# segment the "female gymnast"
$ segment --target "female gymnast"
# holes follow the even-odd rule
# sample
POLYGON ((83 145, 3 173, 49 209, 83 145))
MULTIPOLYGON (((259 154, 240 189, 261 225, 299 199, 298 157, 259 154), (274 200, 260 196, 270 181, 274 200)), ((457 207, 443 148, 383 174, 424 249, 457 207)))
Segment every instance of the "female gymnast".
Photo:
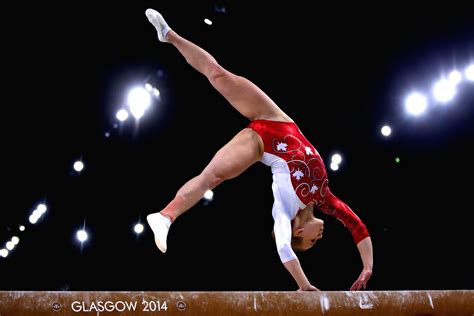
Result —
POLYGON ((165 254, 167 247, 167 237, 171 223, 198 202, 207 190, 214 188, 226 180, 236 177, 252 165, 259 161, 271 167, 273 178, 272 188, 274 199, 272 214, 274 221, 274 236, 279 257, 299 287, 299 291, 319 291, 306 277, 294 250, 305 251, 312 247, 323 235, 323 221, 313 216, 314 208, 335 217, 349 229, 358 248, 363 265, 363 270, 350 289, 355 290, 365 289, 372 274, 373 260, 373 252, 371 239, 364 224, 345 203, 333 195, 328 186, 328 180, 323 160, 317 151, 305 137, 291 118, 287 115, 261 90, 254 84, 245 78, 236 75, 221 67, 210 54, 193 43, 183 38, 170 28, 160 13, 152 9, 147 9, 145 13, 149 21, 156 29, 159 41, 173 44, 192 67, 207 77, 214 88, 240 113, 251 121, 249 125, 238 133, 235 137, 216 153, 210 162, 199 175, 191 179, 178 190, 174 199, 161 211, 147 215, 147 221, 153 231, 157 247, 165 254))

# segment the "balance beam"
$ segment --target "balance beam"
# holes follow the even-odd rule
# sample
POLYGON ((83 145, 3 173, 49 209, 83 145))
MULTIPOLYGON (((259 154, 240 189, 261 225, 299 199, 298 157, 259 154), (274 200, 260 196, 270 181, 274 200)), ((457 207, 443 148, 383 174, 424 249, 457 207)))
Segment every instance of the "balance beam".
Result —
POLYGON ((14 291, 0 291, 0 316, 31 316, 123 315, 217 315, 221 316, 242 315, 330 315, 338 316, 377 315, 389 316, 394 315, 458 315, 474 315, 474 290, 442 290, 438 291, 371 291, 351 292, 347 291, 321 292, 114 292, 14 291))

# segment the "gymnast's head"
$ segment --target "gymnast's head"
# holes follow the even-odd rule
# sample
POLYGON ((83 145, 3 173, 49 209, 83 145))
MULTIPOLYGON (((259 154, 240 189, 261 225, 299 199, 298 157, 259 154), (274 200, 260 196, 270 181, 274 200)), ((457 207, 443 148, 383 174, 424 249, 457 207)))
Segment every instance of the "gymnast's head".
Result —
POLYGON ((299 210, 297 216, 293 219, 292 224, 292 240, 291 244, 293 249, 296 251, 305 251, 313 247, 319 239, 323 237, 324 224, 323 220, 319 219, 314 216, 314 202, 310 202, 304 209, 299 210))
MULTIPOLYGON (((323 235, 324 224, 323 220, 314 217, 314 202, 310 202, 304 209, 299 209, 297 216, 293 219, 291 223, 292 227, 292 236, 291 245, 293 250, 302 252, 307 250, 313 247, 319 239, 321 239, 323 235)), ((275 239, 274 232, 271 233, 275 239)))

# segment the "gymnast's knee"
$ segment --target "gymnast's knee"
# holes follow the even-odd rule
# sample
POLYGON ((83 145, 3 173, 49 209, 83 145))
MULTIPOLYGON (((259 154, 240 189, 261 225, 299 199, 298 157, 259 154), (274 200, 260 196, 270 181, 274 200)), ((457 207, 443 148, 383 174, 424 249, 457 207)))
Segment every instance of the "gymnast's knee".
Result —
POLYGON ((229 72, 217 63, 212 63, 208 68, 206 74, 208 79, 214 86, 218 86, 223 84, 227 81, 228 81, 231 75, 231 73, 229 72))

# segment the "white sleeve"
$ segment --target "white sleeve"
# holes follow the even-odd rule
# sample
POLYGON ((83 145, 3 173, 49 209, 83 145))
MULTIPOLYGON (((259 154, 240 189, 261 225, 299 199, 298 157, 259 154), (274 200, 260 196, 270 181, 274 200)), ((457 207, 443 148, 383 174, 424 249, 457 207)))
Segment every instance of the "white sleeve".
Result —
POLYGON ((290 174, 273 174, 273 178, 272 189, 274 197, 274 202, 272 212, 274 220, 274 231, 277 249, 279 255, 282 262, 284 263, 297 258, 291 246, 292 232, 291 219, 293 218, 299 207, 299 203, 291 183, 290 174))
POLYGON ((287 214, 281 209, 282 205, 276 200, 273 205, 273 209, 272 211, 274 219, 274 231, 277 249, 280 258, 283 264, 284 263, 297 258, 291 246, 292 232, 291 221, 287 214))

